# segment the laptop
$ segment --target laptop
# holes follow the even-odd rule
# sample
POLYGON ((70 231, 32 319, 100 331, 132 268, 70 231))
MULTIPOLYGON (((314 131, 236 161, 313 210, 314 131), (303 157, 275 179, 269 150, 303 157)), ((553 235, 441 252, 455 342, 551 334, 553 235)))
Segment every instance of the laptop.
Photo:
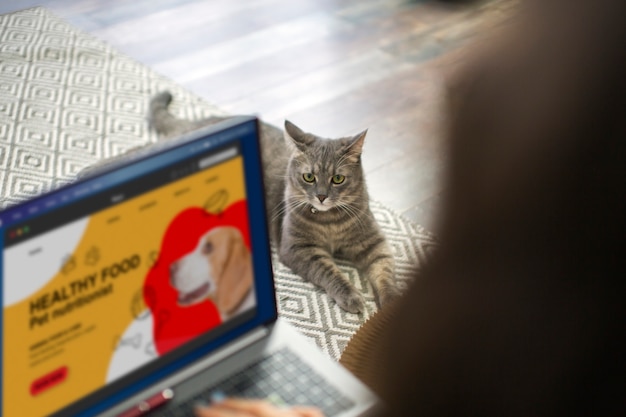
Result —
POLYGON ((264 398, 278 405, 298 404, 319 406, 327 416, 362 416, 373 412, 380 404, 374 393, 277 315, 259 147, 259 121, 254 117, 238 117, 150 147, 76 182, 0 212, 0 294, 3 305, 0 322, 2 376, 0 392, 4 417, 77 416, 190 416, 194 406, 233 396, 264 398))

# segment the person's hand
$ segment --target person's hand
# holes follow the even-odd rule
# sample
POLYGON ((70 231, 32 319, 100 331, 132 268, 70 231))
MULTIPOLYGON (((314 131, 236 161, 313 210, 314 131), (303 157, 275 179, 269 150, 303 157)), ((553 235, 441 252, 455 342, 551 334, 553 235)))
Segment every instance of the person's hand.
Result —
POLYGON ((229 398, 206 407, 195 407, 195 413, 196 417, 324 417, 323 413, 318 409, 314 407, 296 406, 284 408, 275 406, 268 402, 263 400, 233 399, 229 398))

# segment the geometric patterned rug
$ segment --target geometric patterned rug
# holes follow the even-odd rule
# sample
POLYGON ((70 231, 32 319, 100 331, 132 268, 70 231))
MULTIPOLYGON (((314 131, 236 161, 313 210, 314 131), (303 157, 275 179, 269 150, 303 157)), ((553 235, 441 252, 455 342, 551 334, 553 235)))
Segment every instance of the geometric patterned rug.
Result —
MULTIPOLYGON (((132 148, 156 142, 158 137, 148 126, 145 116, 149 98, 158 91, 169 90, 175 96, 171 110, 182 118, 197 119, 213 115, 225 115, 223 111, 141 64, 115 50, 100 40, 73 27, 43 8, 34 8, 0 16, 0 209, 73 181, 81 170, 102 160, 122 154, 132 148)), ((304 281, 278 262, 274 254, 274 265, 279 313, 325 351, 330 357, 337 359, 354 333, 376 309, 372 289, 366 281, 359 278, 355 270, 346 265, 341 266, 342 271, 365 294, 367 311, 359 316, 340 310, 321 290, 304 281)), ((391 244, 397 264, 397 280, 403 287, 428 257, 435 244, 433 237, 423 229, 376 202, 371 201, 372 210, 391 244)))

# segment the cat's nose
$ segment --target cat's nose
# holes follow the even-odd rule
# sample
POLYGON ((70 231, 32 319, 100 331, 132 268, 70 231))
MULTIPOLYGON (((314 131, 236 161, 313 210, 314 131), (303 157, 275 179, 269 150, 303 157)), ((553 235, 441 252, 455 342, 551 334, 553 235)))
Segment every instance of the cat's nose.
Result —
POLYGON ((327 197, 327 195, 318 194, 317 196, 320 202, 323 203, 324 201, 327 197))

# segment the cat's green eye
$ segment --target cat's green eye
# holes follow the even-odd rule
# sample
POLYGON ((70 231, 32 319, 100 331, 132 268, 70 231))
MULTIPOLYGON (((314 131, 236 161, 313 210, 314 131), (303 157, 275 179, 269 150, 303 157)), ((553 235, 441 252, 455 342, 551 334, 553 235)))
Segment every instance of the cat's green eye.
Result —
POLYGON ((339 185, 337 184, 342 184, 345 180, 345 176, 343 175, 337 174, 332 177, 332 181, 333 183, 339 185))
POLYGON ((306 173, 302 175, 305 182, 309 183, 313 183, 315 180, 315 175, 311 173, 306 173))

